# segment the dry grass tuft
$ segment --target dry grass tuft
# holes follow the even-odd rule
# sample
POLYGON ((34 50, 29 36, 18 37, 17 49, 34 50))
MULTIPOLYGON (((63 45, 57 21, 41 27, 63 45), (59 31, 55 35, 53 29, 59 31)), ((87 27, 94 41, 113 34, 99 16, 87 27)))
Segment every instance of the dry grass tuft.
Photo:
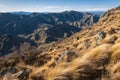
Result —
POLYGON ((120 73, 117 73, 113 75, 112 76, 111 80, 120 80, 120 73))
POLYGON ((113 64, 115 65, 111 67, 111 73, 114 74, 120 72, 120 62, 119 62, 115 64, 113 64))
POLYGON ((115 63, 120 62, 120 50, 118 50, 114 52, 111 56, 111 62, 115 64, 115 63))
POLYGON ((104 44, 99 46, 95 48, 94 48, 90 51, 85 54, 84 55, 82 58, 82 60, 84 60, 87 59, 85 60, 90 59, 99 58, 100 55, 104 55, 104 54, 108 53, 109 56, 110 54, 110 52, 109 47, 112 45, 108 44, 104 44))
POLYGON ((114 45, 110 48, 113 52, 113 53, 119 50, 120 48, 120 44, 118 43, 114 45))
POLYGON ((111 73, 110 77, 111 75, 111 80, 120 80, 120 62, 117 63, 113 66, 112 66, 110 71, 111 73))

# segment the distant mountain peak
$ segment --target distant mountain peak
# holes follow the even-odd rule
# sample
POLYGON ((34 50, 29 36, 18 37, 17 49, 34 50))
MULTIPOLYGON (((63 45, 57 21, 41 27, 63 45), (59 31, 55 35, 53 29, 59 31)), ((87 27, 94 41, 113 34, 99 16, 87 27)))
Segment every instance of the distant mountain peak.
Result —
POLYGON ((27 15, 31 14, 33 12, 27 12, 21 11, 18 11, 14 12, 10 12, 8 13, 15 14, 27 15))

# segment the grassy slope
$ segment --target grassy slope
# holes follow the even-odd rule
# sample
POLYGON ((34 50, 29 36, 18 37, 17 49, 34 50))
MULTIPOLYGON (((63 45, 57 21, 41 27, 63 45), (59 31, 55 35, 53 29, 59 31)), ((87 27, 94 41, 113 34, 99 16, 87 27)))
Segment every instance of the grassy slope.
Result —
POLYGON ((95 80, 99 79, 110 80, 119 80, 120 78, 119 74, 120 72, 120 37, 119 39, 120 33, 120 7, 118 7, 118 8, 110 10, 105 14, 103 16, 98 23, 94 25, 94 27, 88 29, 84 29, 84 30, 78 33, 77 33, 68 39, 62 41, 54 47, 51 47, 50 51, 47 52, 50 54, 51 54, 53 59, 43 66, 45 66, 46 67, 41 67, 38 69, 36 70, 38 71, 37 73, 35 69, 31 75, 34 80, 38 79, 39 80, 41 79, 46 80, 95 80), (96 35, 99 31, 103 31, 106 33, 106 37, 101 41, 101 45, 97 45, 96 40, 96 35), (53 65, 55 63, 57 63, 56 58, 65 50, 69 51, 69 55, 65 56, 63 60, 57 64, 53 65), (114 31, 114 33, 111 32, 114 31), (51 66, 52 64, 52 68, 51 66), (74 54, 71 54, 72 53, 74 54), (73 56, 70 56, 71 55, 73 56))

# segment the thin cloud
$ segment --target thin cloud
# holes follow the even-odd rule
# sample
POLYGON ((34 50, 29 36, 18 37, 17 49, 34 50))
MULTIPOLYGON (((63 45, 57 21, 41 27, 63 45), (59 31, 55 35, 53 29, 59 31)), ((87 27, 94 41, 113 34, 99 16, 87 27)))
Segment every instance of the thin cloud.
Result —
POLYGON ((52 9, 57 9, 62 7, 59 6, 47 6, 43 8, 52 9))
POLYGON ((0 4, 0 7, 6 7, 6 5, 0 4))
POLYGON ((59 12, 67 10, 71 10, 74 9, 68 6, 44 6, 42 10, 41 8, 41 11, 48 10, 46 11, 53 12, 59 12))
POLYGON ((111 8, 94 8, 90 9, 86 9, 83 11, 106 11, 110 9, 111 8))

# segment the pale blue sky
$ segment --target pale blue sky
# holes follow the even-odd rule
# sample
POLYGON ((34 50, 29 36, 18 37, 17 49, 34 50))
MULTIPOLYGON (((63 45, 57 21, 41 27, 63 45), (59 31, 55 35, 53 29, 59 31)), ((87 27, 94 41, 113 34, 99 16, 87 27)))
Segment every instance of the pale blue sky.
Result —
POLYGON ((67 10, 85 11, 102 11, 110 9, 116 7, 120 5, 120 0, 0 0, 0 12, 5 12, 18 11, 22 11, 37 12, 59 12, 67 10))

